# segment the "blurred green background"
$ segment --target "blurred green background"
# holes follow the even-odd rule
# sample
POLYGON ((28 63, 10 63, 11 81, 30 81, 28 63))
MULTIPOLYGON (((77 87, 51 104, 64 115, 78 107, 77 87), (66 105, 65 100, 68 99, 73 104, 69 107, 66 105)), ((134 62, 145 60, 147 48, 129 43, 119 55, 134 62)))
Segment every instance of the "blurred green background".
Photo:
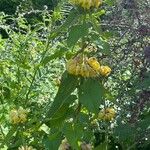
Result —
POLYGON ((45 5, 49 8, 47 9, 53 9, 54 7, 58 2, 58 0, 0 0, 0 12, 5 12, 7 14, 11 15, 15 13, 17 9, 17 7, 21 6, 21 8, 25 10, 29 10, 34 9, 43 10, 45 5))

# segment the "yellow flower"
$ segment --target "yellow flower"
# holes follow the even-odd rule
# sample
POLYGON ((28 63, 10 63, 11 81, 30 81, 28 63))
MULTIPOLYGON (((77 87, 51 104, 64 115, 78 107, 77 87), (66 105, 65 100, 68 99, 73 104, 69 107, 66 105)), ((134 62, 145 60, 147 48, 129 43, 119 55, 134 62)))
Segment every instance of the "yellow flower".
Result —
POLYGON ((67 62, 66 67, 67 71, 71 74, 75 74, 76 73, 76 69, 77 63, 75 59, 71 59, 67 62))
POLYGON ((91 0, 80 0, 81 2, 81 7, 83 7, 85 9, 90 9, 92 2, 91 4, 91 0))
POLYGON ((94 7, 98 8, 102 3, 102 0, 93 0, 93 3, 94 7))
POLYGON ((85 63, 83 63, 81 67, 81 73, 80 71, 81 74, 80 75, 84 77, 89 77, 89 69, 87 64, 85 63))
POLYGON ((83 56, 80 55, 76 56, 76 57, 69 60, 68 61, 66 65, 66 69, 68 72, 69 73, 75 75, 80 75, 81 65, 81 64, 83 61, 83 56))
POLYGON ((18 109, 19 119, 20 117, 20 122, 23 123, 27 121, 27 110, 26 110, 21 107, 18 109))
POLYGON ((89 58, 89 59, 83 56, 79 55, 80 56, 76 56, 76 57, 69 60, 66 65, 66 69, 68 72, 69 73, 73 75, 85 77, 96 77, 98 74, 99 68, 100 70, 100 65, 97 60, 97 59, 93 57, 89 58))
POLYGON ((81 72, 81 76, 86 77, 96 77, 98 75, 96 71, 92 68, 89 66, 87 62, 86 61, 83 65, 82 63, 81 72))
POLYGON ((76 70, 74 75, 80 75, 81 71, 81 67, 79 63, 78 63, 76 67, 76 70))
POLYGON ((69 1, 75 5, 78 5, 85 9, 91 9, 89 8, 94 7, 98 8, 102 2, 102 0, 71 0, 69 1))
POLYGON ((94 57, 92 57, 87 60, 87 61, 90 66, 91 67, 96 71, 98 71, 100 69, 100 65, 96 58, 94 57))
POLYGON ((97 72, 92 68, 89 66, 89 77, 94 77, 98 76, 97 72))
POLYGON ((91 121, 91 125, 96 127, 98 125, 98 121, 99 120, 95 119, 91 121))
POLYGON ((112 108, 107 108, 99 112, 98 117, 98 118, 102 120, 109 121, 113 120, 116 114, 115 110, 112 108))
POLYGON ((21 107, 17 110, 15 109, 14 109, 10 111, 10 116, 9 114, 11 122, 14 124, 23 123, 27 121, 27 110, 26 110, 21 107))
POLYGON ((20 121, 19 115, 17 110, 13 109, 14 110, 11 110, 9 115, 10 119, 13 124, 18 124, 20 121))
POLYGON ((54 81, 54 84, 59 87, 61 83, 60 79, 58 78, 57 77, 54 81))
POLYGON ((111 72, 111 68, 107 66, 101 66, 99 70, 99 73, 103 76, 108 76, 111 72))

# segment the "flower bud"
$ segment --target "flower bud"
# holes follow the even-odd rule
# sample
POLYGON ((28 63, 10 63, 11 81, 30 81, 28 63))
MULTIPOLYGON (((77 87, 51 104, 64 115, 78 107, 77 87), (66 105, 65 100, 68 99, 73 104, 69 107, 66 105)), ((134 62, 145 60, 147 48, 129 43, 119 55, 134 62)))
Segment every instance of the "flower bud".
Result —
POLYGON ((27 112, 28 114, 27 110, 26 110, 21 107, 17 110, 15 109, 11 110, 9 115, 10 117, 11 122, 14 124, 23 123, 27 121, 27 112))
POLYGON ((112 108, 107 108, 99 112, 98 117, 100 120, 110 121, 113 120, 116 114, 115 110, 112 108))
POLYGON ((107 66, 101 66, 99 70, 99 73, 103 76, 108 76, 111 72, 111 68, 107 66))
POLYGON ((100 65, 96 58, 94 57, 92 57, 87 60, 87 61, 90 66, 91 67, 96 71, 98 71, 100 69, 100 65))

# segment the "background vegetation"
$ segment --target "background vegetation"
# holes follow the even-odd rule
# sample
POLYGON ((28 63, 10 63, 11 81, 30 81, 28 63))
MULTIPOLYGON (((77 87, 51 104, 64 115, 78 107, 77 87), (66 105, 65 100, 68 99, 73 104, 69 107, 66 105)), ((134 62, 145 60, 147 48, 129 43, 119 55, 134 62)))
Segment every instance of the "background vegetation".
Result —
POLYGON ((0 149, 16 150, 22 146, 31 146, 39 150, 57 150, 61 144, 63 139, 66 138, 69 145, 74 149, 81 149, 81 145, 84 144, 87 150, 89 150, 88 145, 92 145, 94 150, 115 150, 148 150, 150 146, 149 140, 150 136, 149 128, 150 122, 150 45, 149 41, 150 29, 149 23, 150 17, 148 12, 150 4, 148 0, 106 0, 98 9, 94 9, 87 11, 72 5, 66 0, 59 1, 43 0, 26 0, 22 1, 14 0, 1 0, 0 3, 0 103, 0 149), (89 78, 83 78, 68 74, 66 70, 66 62, 71 58, 77 55, 80 52, 89 57, 96 57, 101 64, 110 66, 112 70, 111 74, 107 77, 89 78), (12 123, 10 116, 12 110, 17 110, 21 107, 27 111, 27 121, 16 124, 12 123), (99 119, 98 113, 105 108, 114 108, 117 113, 112 121, 106 121, 99 119))

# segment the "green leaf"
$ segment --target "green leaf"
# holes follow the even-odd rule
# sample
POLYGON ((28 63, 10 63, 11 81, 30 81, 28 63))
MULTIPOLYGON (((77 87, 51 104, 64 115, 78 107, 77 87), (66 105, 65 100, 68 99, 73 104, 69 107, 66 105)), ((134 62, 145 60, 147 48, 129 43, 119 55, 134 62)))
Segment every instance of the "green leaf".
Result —
POLYGON ((150 128, 150 116, 148 116, 142 120, 138 122, 137 121, 136 128, 138 128, 142 131, 144 131, 149 128, 150 128))
POLYGON ((66 51, 66 49, 61 49, 57 51, 53 54, 49 56, 46 56, 43 60, 41 64, 44 66, 52 60, 58 58, 62 57, 66 51))
POLYGON ((63 24, 58 28, 51 33, 50 38, 51 39, 52 39, 58 36, 59 34, 60 33, 71 26, 71 25, 77 21, 80 15, 76 10, 72 9, 69 14, 69 15, 63 24))
POLYGON ((105 54, 110 55, 110 47, 109 43, 104 40, 103 40, 99 38, 100 39, 98 39, 95 41, 95 45, 96 43, 98 47, 99 45, 100 51, 101 52, 105 54))
POLYGON ((91 35, 91 39, 93 42, 94 43, 100 48, 100 52, 104 53, 105 54, 110 55, 110 47, 109 43, 105 40, 99 37, 100 36, 96 33, 92 33, 91 35))
POLYGON ((57 128, 57 129, 62 127, 63 124, 66 118, 71 115, 71 110, 69 109, 67 109, 67 113, 65 114, 63 114, 56 118, 56 117, 51 119, 47 122, 45 123, 48 127, 53 128, 57 128), (70 113, 70 114, 69 115, 69 113, 70 113))
POLYGON ((100 84, 97 80, 91 79, 85 79, 79 89, 79 101, 90 111, 96 113, 98 113, 99 109, 99 106, 101 102, 103 95, 104 97, 105 90, 101 83, 100 84))
POLYGON ((83 134, 83 128, 80 124, 76 124, 66 123, 64 126, 63 130, 64 134, 68 141, 71 146, 75 149, 79 149, 78 142, 79 141, 81 141, 81 138, 83 134))
POLYGON ((66 72, 65 72, 62 77, 61 82, 61 84, 58 91, 56 97, 55 95, 54 101, 48 112, 48 116, 51 118, 55 116, 54 115, 58 113, 66 103, 69 104, 72 102, 73 102, 74 98, 74 97, 71 98, 70 96, 72 92, 76 89, 76 85, 78 84, 78 78, 75 76, 70 75, 66 72))
POLYGON ((53 133, 55 134, 51 134, 51 136, 45 136, 43 140, 43 142, 45 146, 46 150, 58 150, 58 148, 61 142, 62 136, 61 138, 61 133, 53 133))
POLYGON ((85 131, 84 132, 83 140, 86 141, 91 141, 93 139, 94 135, 93 131, 88 129, 85 131))
POLYGON ((109 5, 109 6, 113 6, 116 2, 116 0, 105 0, 105 3, 109 5))
POLYGON ((69 15, 63 24, 60 28, 59 31, 61 31, 65 28, 66 28, 70 27, 74 22, 75 24, 75 22, 79 17, 80 16, 79 12, 74 9, 72 9, 69 14, 69 15))
POLYGON ((56 118, 64 115, 64 113, 65 115, 68 110, 69 106, 69 105, 73 103, 77 98, 75 95, 70 95, 63 104, 59 107, 59 111, 57 111, 53 117, 54 118, 56 118))
POLYGON ((58 127, 62 128, 61 127, 64 122, 64 121, 66 118, 67 117, 71 114, 71 108, 69 108, 69 105, 77 99, 78 98, 74 95, 72 95, 67 98, 69 99, 65 99, 67 100, 61 105, 63 106, 60 106, 60 107, 57 111, 52 118, 53 119, 50 119, 47 123, 46 121, 46 125, 48 125, 50 127, 55 127, 56 129, 56 127, 60 128, 58 127))
POLYGON ((146 77, 142 83, 142 87, 145 88, 150 89, 150 74, 147 76, 146 77))
POLYGON ((105 142, 104 142, 95 148, 93 149, 96 150, 105 150, 109 147, 106 146, 109 145, 105 142))
POLYGON ((5 140, 1 143, 0 148, 3 148, 4 145, 10 144, 9 141, 13 136, 16 131, 17 131, 17 127, 12 127, 9 131, 5 137, 5 140))
POLYGON ((79 39, 87 35, 88 33, 89 24, 85 24, 85 23, 81 25, 76 25, 71 27, 69 33, 67 41, 68 46, 71 47, 75 45, 79 39))
POLYGON ((99 12, 94 13, 95 18, 96 17, 100 17, 100 16, 105 14, 107 12, 103 9, 101 10, 97 11, 99 12))
POLYGON ((9 99, 11 94, 10 89, 6 87, 0 86, 0 99, 7 98, 5 99, 9 99))
POLYGON ((135 127, 130 125, 131 124, 120 124, 115 128, 114 133, 114 135, 119 138, 119 141, 126 141, 134 137, 134 136, 136 132, 136 128, 135 127))

